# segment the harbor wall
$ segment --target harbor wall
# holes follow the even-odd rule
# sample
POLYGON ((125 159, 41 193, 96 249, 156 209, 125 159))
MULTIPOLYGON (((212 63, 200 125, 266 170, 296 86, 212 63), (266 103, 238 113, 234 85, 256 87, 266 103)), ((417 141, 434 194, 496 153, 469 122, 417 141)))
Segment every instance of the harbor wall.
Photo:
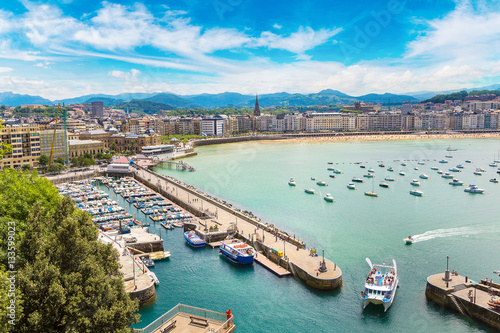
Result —
POLYGON ((164 251, 164 245, 163 240, 157 240, 159 241, 154 241, 143 243, 130 243, 126 244, 126 247, 132 248, 140 251, 146 253, 164 251))
POLYGON ((129 295, 132 300, 137 299, 139 300, 139 305, 141 306, 145 304, 149 303, 155 300, 157 295, 156 294, 154 283, 152 282, 148 287, 141 290, 137 290, 129 292, 129 295))
POLYGON ((342 285, 342 274, 335 278, 322 278, 319 276, 315 276, 310 274, 305 270, 298 265, 293 262, 290 262, 291 267, 291 271, 294 275, 296 277, 301 280, 308 285, 313 288, 323 290, 332 290, 338 288, 342 285))
POLYGON ((287 139, 282 135, 260 135, 258 136, 248 136, 240 137, 220 138, 208 139, 204 139, 193 141, 193 147, 210 145, 241 142, 251 141, 274 140, 278 140, 287 139))

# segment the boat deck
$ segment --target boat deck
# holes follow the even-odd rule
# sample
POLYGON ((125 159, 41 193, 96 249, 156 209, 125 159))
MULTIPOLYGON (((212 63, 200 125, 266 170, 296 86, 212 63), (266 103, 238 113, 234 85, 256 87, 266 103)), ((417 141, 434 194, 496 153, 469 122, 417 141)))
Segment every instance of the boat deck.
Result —
POLYGON ((287 270, 280 266, 279 266, 264 256, 264 255, 260 254, 255 257, 254 260, 275 274, 280 277, 288 276, 292 274, 287 270))

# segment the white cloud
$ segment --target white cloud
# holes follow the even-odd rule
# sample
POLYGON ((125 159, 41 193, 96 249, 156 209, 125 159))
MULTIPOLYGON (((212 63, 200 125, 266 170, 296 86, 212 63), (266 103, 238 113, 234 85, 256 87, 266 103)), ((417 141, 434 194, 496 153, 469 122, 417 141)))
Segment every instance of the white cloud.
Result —
POLYGON ((52 62, 45 61, 47 62, 43 62, 35 64, 34 66, 37 67, 48 69, 50 69, 52 64, 55 64, 52 62))
POLYGON ((13 29, 14 27, 13 28, 14 23, 12 17, 12 13, 5 11, 0 9, 0 34, 6 33, 13 29))
POLYGON ((276 23, 273 25, 274 28, 279 30, 280 28, 281 30, 282 26, 276 23))
POLYGON ((5 73, 13 71, 13 68, 7 67, 0 67, 0 73, 5 73))

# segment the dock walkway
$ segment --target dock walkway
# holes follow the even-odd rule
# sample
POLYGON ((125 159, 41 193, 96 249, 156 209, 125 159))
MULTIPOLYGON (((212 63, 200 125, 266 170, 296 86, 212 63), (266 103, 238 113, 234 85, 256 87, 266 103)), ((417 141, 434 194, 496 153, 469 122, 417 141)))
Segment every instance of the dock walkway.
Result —
POLYGON ((285 269, 280 266, 279 266, 270 260, 265 257, 265 256, 261 254, 262 255, 257 255, 254 260, 275 274, 280 277, 288 276, 292 274, 291 273, 285 269))

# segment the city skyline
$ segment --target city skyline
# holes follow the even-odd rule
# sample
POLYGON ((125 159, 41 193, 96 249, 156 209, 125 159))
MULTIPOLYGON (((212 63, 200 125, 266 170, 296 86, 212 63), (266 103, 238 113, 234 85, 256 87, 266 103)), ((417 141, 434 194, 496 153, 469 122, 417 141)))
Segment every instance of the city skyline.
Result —
POLYGON ((66 98, 95 93, 116 94, 126 92, 168 92, 179 94, 217 93, 231 91, 247 94, 262 94, 280 91, 310 93, 330 88, 354 95, 389 92, 402 93, 426 90, 445 90, 485 86, 497 83, 500 75, 499 43, 500 31, 500 8, 498 1, 397 1, 342 3, 306 2, 277 2, 273 3, 218 0, 205 3, 192 0, 179 3, 150 1, 142 3, 88 2, 84 4, 66 0, 38 2, 23 1, 5 3, 0 10, 0 91, 37 95, 50 99, 66 98))

